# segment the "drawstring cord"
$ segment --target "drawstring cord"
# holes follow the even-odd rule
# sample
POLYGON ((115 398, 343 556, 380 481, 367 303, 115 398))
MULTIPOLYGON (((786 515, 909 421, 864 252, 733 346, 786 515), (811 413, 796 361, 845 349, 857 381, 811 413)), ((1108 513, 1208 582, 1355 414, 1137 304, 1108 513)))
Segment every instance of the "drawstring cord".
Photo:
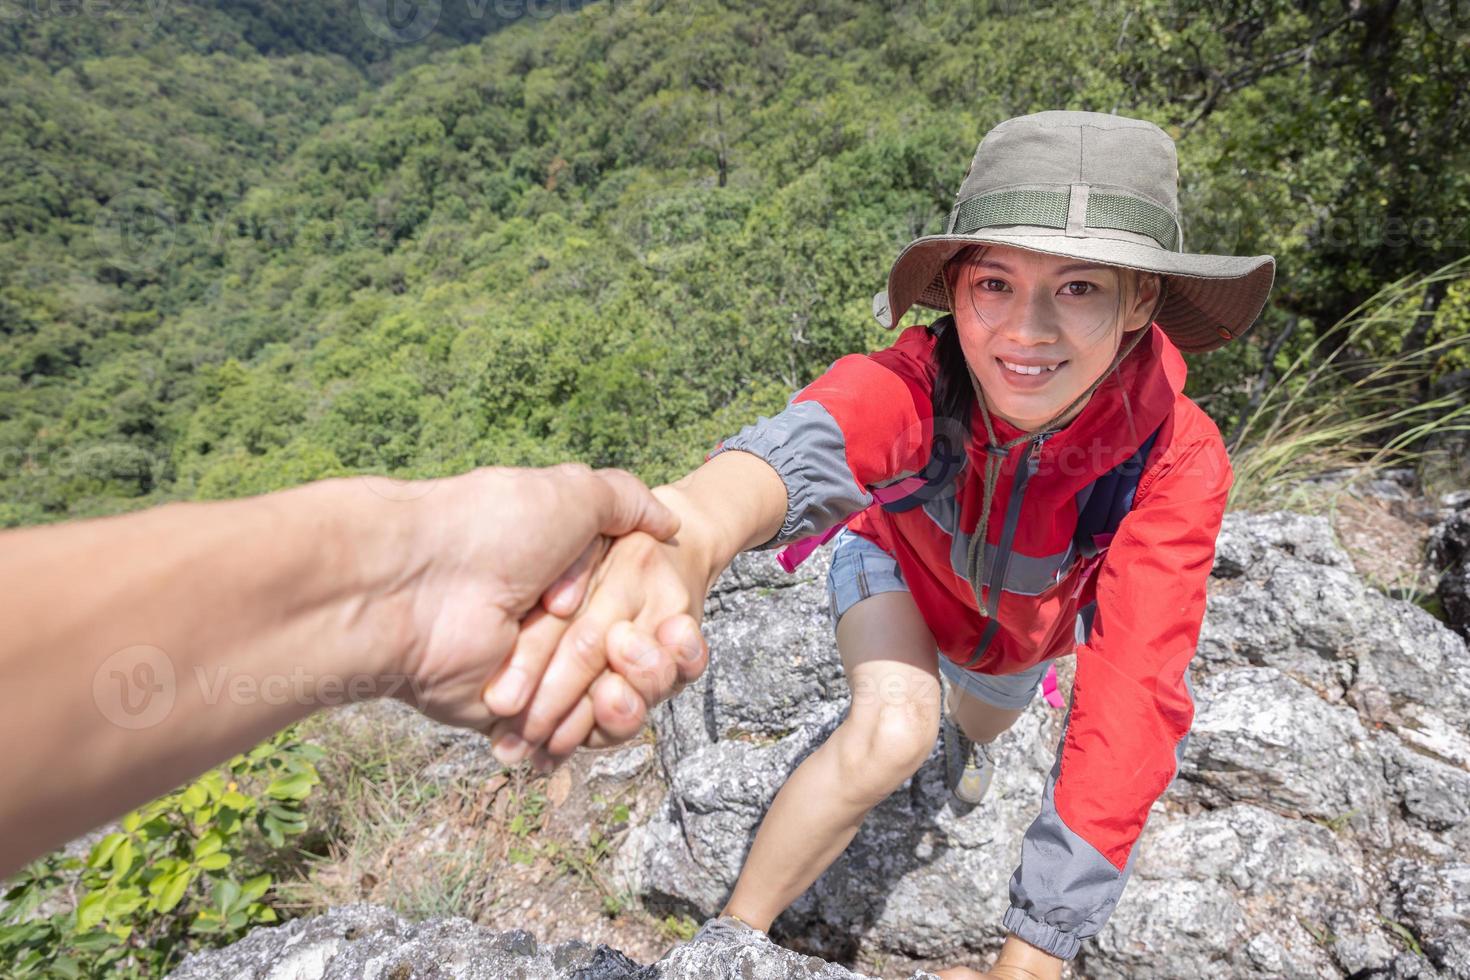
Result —
MULTIPOLYGON (((984 611, 981 590, 989 515, 1002 464, 1014 446, 1051 436, 1057 429, 1051 428, 1089 398, 1092 394, 1150 330, 1140 327, 1115 356, 1111 365, 1065 408, 1034 432, 1024 433, 1000 445, 996 445, 996 438, 983 390, 972 369, 968 369, 987 436, 981 515, 970 540, 967 556, 967 575, 975 595, 977 609, 984 611)), ((992 590, 1001 583, 992 583, 992 590)))

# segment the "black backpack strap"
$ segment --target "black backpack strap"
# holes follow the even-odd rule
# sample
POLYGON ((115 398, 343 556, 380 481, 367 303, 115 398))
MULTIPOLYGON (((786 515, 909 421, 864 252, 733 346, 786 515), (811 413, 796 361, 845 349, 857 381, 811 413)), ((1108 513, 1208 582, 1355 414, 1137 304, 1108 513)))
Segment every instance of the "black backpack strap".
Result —
POLYGON ((1103 548, 1095 540, 1096 536, 1110 536, 1115 533, 1123 518, 1131 510, 1141 476, 1162 427, 1162 422, 1129 458, 1093 481, 1087 498, 1080 511, 1074 541, 1082 558, 1090 558, 1103 548))

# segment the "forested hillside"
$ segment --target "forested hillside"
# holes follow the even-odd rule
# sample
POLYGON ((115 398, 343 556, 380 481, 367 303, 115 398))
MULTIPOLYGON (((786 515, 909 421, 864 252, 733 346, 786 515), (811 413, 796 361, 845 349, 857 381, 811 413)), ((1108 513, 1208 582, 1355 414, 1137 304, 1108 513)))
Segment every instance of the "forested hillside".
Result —
MULTIPOLYGON (((678 475, 757 412, 768 412, 840 354, 886 342, 867 311, 892 257, 912 235, 939 229, 977 138, 1002 118, 1047 107, 1110 110, 1155 120, 1178 139, 1189 248, 1278 257, 1278 292, 1249 342, 1192 362, 1192 392, 1229 432, 1249 403, 1268 354, 1284 365, 1387 282, 1436 269, 1466 252, 1470 229, 1470 72, 1465 29, 1437 2, 979 4, 815 2, 606 2, 498 23, 529 6, 444 3, 436 28, 416 44, 385 36, 360 4, 173 4, 67 17, 26 5, 0 27, 0 525, 33 523, 181 498, 234 496, 341 472, 446 473, 483 463, 530 464, 570 458, 630 468, 652 482, 678 475)), ((1355 339, 1364 357, 1419 349, 1467 331, 1466 293, 1450 279, 1409 294, 1426 316, 1390 319, 1355 339)), ((1464 345, 1432 358, 1418 389, 1464 386, 1464 345)))

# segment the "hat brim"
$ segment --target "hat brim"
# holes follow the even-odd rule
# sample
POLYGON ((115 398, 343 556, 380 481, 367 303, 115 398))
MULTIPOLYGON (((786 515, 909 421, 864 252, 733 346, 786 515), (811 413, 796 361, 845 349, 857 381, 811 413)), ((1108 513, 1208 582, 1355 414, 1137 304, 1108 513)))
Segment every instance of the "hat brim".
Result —
POLYGON ((1170 278, 1165 301, 1155 321, 1180 350, 1192 354, 1215 350, 1248 331, 1259 316, 1274 282, 1275 262, 1269 255, 1247 257, 1175 252, 1135 242, 1103 237, 1058 235, 1054 228, 1029 231, 1026 225, 965 235, 922 236, 905 247, 891 267, 887 291, 874 297, 874 315, 885 328, 892 328, 914 304, 948 312, 942 276, 943 265, 967 244, 1000 244, 1048 254, 1157 273, 1170 278))

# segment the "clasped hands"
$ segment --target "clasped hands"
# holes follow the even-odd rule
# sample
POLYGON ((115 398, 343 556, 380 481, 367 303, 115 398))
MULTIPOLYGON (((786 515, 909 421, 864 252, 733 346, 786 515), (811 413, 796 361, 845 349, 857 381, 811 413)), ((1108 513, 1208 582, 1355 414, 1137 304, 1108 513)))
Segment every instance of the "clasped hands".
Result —
POLYGON ((665 538, 657 528, 636 529, 617 537, 601 534, 524 619, 508 663, 486 684, 482 700, 498 720, 490 729, 493 753, 506 765, 530 758, 537 770, 553 769, 580 747, 601 747, 628 740, 640 730, 650 709, 699 677, 707 665, 708 649, 700 631, 705 596, 719 571, 709 550, 701 545, 698 517, 671 487, 660 487, 651 494, 680 521, 676 533, 665 538))
POLYGON ((398 651, 393 661, 410 676, 414 706, 439 721, 486 731, 498 758, 509 765, 529 758, 541 769, 553 768, 580 746, 602 747, 628 740, 641 729, 649 709, 700 676, 709 654, 699 628, 705 596, 718 571, 678 490, 668 486, 651 491, 629 473, 570 464, 542 469, 488 468, 434 482, 432 489, 396 506, 411 511, 396 584, 380 597, 398 651))
MULTIPOLYGON (((498 759, 509 765, 530 758, 538 768, 551 769, 581 746, 602 747, 625 741, 640 731, 649 709, 701 676, 709 652, 699 629, 705 596, 735 550, 680 485, 649 489, 627 472, 571 464, 542 470, 490 468, 435 482, 432 492, 416 496, 390 585, 378 598, 397 643, 399 667, 410 672, 418 708, 438 720, 486 731, 498 759)), ((940 980, 1056 980, 1062 963, 1010 935, 995 966, 986 973, 959 965, 939 972, 940 980)))

